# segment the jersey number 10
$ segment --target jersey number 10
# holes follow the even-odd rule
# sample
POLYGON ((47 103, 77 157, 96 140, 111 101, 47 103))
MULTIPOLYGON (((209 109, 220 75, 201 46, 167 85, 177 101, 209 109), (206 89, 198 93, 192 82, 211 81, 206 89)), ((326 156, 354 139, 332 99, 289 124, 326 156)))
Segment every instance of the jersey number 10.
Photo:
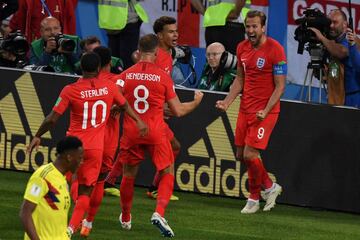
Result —
POLYGON ((100 100, 97 100, 93 105, 91 109, 91 113, 89 114, 89 105, 88 101, 84 102, 83 115, 82 129, 87 129, 88 120, 89 116, 90 115, 91 115, 90 124, 95 128, 104 122, 105 122, 107 110, 107 105, 104 101, 100 100), (102 109, 101 116, 101 122, 97 124, 96 121, 97 113, 97 109, 99 105, 102 109))

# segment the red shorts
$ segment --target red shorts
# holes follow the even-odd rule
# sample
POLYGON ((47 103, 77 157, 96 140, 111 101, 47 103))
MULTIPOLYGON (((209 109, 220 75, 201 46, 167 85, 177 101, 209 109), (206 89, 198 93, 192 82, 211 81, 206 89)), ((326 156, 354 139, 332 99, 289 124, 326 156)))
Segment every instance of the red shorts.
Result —
POLYGON ((79 184, 85 185, 88 186, 94 186, 96 183, 99 176, 101 166, 102 162, 103 150, 96 149, 92 149, 90 150, 84 150, 84 158, 83 162, 79 167, 79 168, 76 173, 79 184))
POLYGON ((114 161, 114 157, 116 152, 117 147, 113 147, 115 148, 105 148, 103 152, 102 163, 100 172, 103 173, 110 172, 113 166, 114 161))
POLYGON ((164 137, 163 136, 161 144, 149 145, 143 145, 145 144, 138 145, 134 145, 129 148, 125 148, 120 145, 119 160, 124 164, 132 165, 136 165, 145 159, 145 151, 148 151, 153 162, 157 170, 158 171, 162 170, 174 163, 174 158, 170 142, 168 138, 164 137))
POLYGON ((166 122, 165 127, 165 133, 168 140, 170 141, 174 138, 174 134, 172 130, 170 128, 168 124, 166 122))
POLYGON ((235 145, 240 147, 247 145, 257 149, 262 149, 262 150, 266 149, 267 145, 273 129, 277 121, 278 117, 278 113, 268 114, 266 118, 262 121, 258 120, 255 113, 247 113, 239 112, 236 128, 235 135, 235 145))

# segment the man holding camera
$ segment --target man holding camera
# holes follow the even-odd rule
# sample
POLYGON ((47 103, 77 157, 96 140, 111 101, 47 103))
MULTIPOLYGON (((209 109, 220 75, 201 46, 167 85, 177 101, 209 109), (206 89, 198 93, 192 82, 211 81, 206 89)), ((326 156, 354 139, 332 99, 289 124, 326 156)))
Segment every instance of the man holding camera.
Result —
POLYGON ((331 39, 329 39, 321 33, 318 29, 314 28, 310 28, 315 34, 317 38, 324 46, 330 55, 331 59, 339 60, 344 66, 345 82, 345 105, 347 106, 360 107, 360 72, 355 66, 360 63, 352 62, 355 60, 349 57, 350 55, 350 51, 357 51, 356 47, 352 49, 346 37, 348 26, 347 18, 344 12, 340 9, 336 9, 331 11, 328 17, 331 21, 330 30, 329 34, 331 39))
POLYGON ((80 38, 76 36, 70 35, 65 35, 61 34, 61 29, 60 22, 56 18, 52 17, 48 17, 42 20, 40 32, 41 32, 41 38, 32 42, 31 46, 30 63, 37 65, 48 65, 55 69, 53 71, 60 73, 68 73, 73 74, 75 71, 75 63, 79 61, 81 52, 80 51, 80 38))
POLYGON ((204 89, 214 91, 219 91, 228 92, 233 81, 236 75, 236 68, 235 70, 236 62, 236 57, 230 53, 225 51, 225 47, 219 42, 214 42, 207 47, 206 51, 206 55, 207 63, 204 67, 200 80, 199 89, 204 89), (226 64, 227 60, 230 60, 230 65, 226 64))

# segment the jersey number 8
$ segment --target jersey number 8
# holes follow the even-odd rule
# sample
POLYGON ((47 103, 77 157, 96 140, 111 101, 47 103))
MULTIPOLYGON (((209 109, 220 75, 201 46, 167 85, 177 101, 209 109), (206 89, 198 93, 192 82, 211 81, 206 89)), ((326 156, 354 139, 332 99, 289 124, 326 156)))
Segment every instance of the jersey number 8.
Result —
POLYGON ((146 101, 149 96, 149 90, 143 85, 138 85, 134 90, 134 96, 136 99, 134 102, 134 108, 138 113, 142 114, 146 112, 149 108, 149 103, 146 101), (142 90, 143 92, 143 97, 139 96, 139 91, 142 90), (143 107, 141 108, 140 109, 139 103, 143 103, 143 107))

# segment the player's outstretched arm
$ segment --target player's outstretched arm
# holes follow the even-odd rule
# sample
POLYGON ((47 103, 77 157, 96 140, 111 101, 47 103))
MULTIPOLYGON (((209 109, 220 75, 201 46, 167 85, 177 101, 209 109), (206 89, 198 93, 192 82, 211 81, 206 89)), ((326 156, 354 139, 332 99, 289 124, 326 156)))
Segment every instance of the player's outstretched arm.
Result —
POLYGON ((37 151, 39 146, 41 141, 40 138, 42 135, 48 131, 54 126, 61 115, 54 111, 51 111, 49 115, 45 118, 38 130, 31 142, 28 146, 26 152, 29 154, 35 147, 37 151))
POLYGON ((231 84, 230 90, 228 94, 224 100, 218 100, 215 107, 222 111, 226 111, 231 104, 240 93, 242 91, 243 87, 244 70, 242 66, 240 68, 238 65, 237 70, 237 74, 234 80, 232 86, 231 84))
POLYGON ((171 99, 167 102, 173 114, 177 117, 181 117, 193 111, 201 102, 203 97, 203 93, 200 91, 195 91, 194 96, 194 100, 190 102, 181 103, 178 97, 176 95, 176 97, 171 99))
POLYGON ((146 136, 148 132, 148 127, 134 111, 129 105, 127 101, 126 101, 124 105, 120 107, 137 123, 137 126, 139 130, 140 136, 146 136))
POLYGON ((30 239, 35 240, 40 240, 40 239, 36 231, 36 229, 32 218, 32 214, 35 209, 37 205, 27 200, 24 200, 20 211, 20 218, 26 232, 30 239))

